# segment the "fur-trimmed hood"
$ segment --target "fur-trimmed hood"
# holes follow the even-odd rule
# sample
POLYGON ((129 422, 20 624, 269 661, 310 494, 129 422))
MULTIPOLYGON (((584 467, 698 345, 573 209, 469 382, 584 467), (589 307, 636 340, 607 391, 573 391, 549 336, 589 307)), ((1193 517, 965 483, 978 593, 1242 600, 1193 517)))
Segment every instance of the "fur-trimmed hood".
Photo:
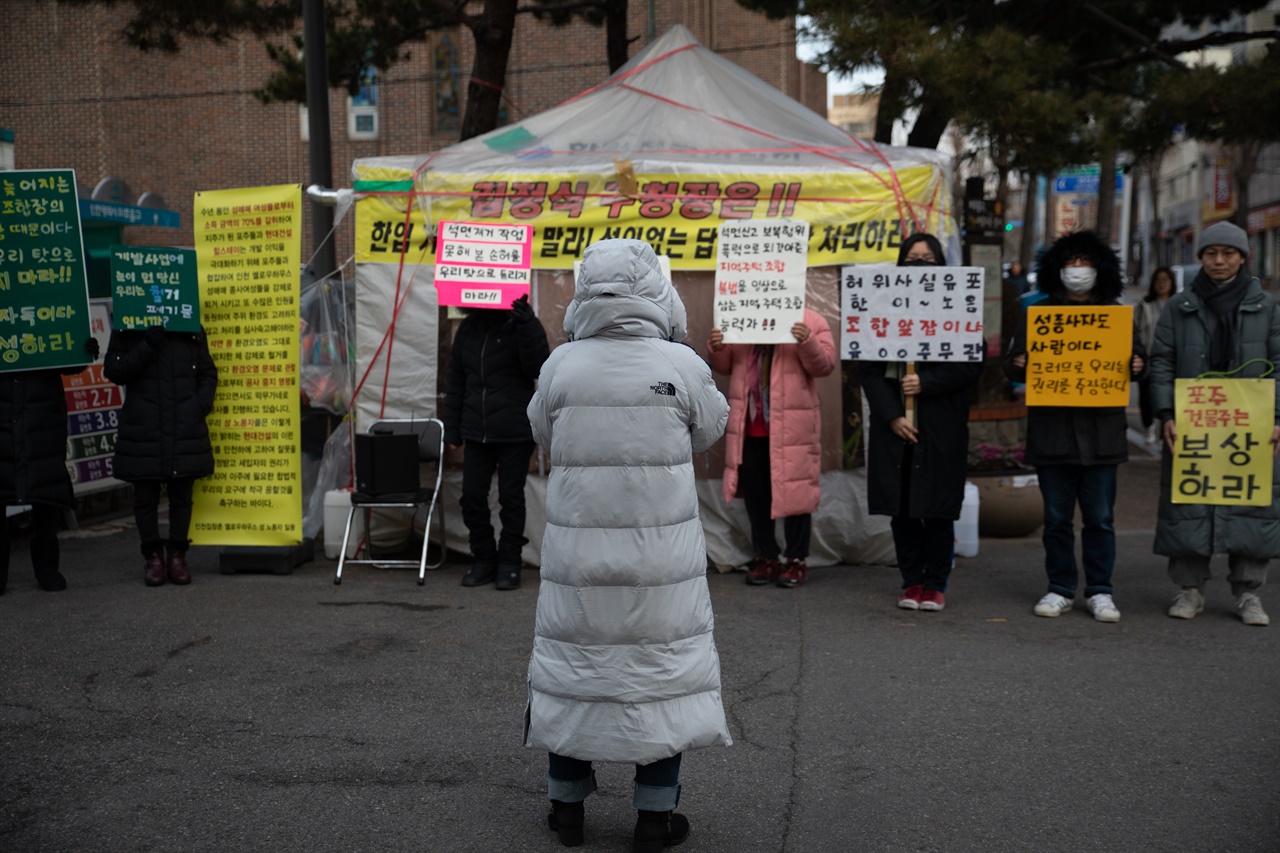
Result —
POLYGON ((1123 283, 1120 273, 1120 262, 1116 252, 1093 231, 1082 231, 1065 235, 1052 244, 1042 258, 1037 281, 1037 288, 1051 297, 1061 300, 1066 300, 1067 291, 1061 282, 1060 273, 1067 261, 1074 257, 1083 256, 1090 258, 1097 271, 1097 279, 1089 301, 1102 304, 1113 302, 1119 299, 1123 292, 1123 283))

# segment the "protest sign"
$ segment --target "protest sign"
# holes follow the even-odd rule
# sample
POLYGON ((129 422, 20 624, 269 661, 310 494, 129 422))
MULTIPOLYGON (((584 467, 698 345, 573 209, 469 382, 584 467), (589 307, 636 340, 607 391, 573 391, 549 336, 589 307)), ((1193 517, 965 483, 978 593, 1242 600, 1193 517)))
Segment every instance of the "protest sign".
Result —
POLYGON ((434 279, 440 305, 473 308, 507 308, 515 300, 530 293, 532 227, 527 225, 511 225, 462 222, 440 222, 437 237, 437 247, 434 279))
POLYGON ((840 289, 843 317, 841 349, 843 359, 875 361, 940 361, 966 362, 983 360, 983 305, 984 271, 976 267, 905 267, 888 264, 846 266, 841 269, 840 289))
POLYGON ((201 328, 196 262, 196 253, 192 250, 135 246, 111 246, 110 251, 110 270, 113 328, 124 330, 138 329, 153 325, 162 325, 170 332, 199 332, 201 328))
MULTIPOLYGON (((105 378, 102 361, 90 364, 80 373, 62 377, 68 413, 68 438, 66 464, 76 495, 121 484, 112 475, 120 408, 123 402, 123 388, 105 378)), ((91 333, 98 342, 101 353, 107 351, 111 329, 110 299, 92 299, 90 303, 91 333)))
POLYGON ((1203 379, 1175 379, 1175 427, 1177 436, 1172 471, 1171 502, 1177 504, 1269 506, 1272 498, 1273 461, 1271 439, 1275 422, 1275 381, 1271 379, 1203 379))
POLYGON ((90 361, 83 347, 90 334, 87 280, 74 170, 24 170, 0 172, 0 371, 30 370, 82 365, 90 361))
POLYGON ((1026 402, 1027 406, 1122 407, 1128 405, 1132 336, 1132 306, 1086 306, 1031 306, 1027 312, 1026 402))
POLYGON ((302 219, 302 190, 298 184, 195 193, 194 216, 198 278, 208 344, 220 377, 215 404, 207 420, 215 458, 215 473, 196 482, 191 537, 195 544, 248 545, 290 545, 302 541, 299 361, 299 311, 302 219))
POLYGON ((716 263, 713 325, 722 331, 726 343, 774 344, 796 342, 790 328, 804 318, 809 224, 803 220, 726 221, 720 225, 716 263))

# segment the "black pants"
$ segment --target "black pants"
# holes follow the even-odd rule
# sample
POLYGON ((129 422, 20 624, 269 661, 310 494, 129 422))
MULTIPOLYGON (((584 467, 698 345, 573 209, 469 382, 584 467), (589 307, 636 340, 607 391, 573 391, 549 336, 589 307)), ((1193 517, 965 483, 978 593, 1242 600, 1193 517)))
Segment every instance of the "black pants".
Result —
POLYGON ((536 445, 531 441, 486 443, 466 440, 464 452, 462 491, 460 503, 464 522, 468 529, 472 554, 479 561, 498 561, 520 565, 522 547, 527 541, 524 535, 526 513, 524 491, 530 459, 536 445), (496 548, 489 501, 491 483, 495 470, 498 475, 498 492, 502 530, 496 548))
MULTIPOLYGON (((750 523, 753 547, 759 556, 775 559, 782 553, 776 538, 776 522, 771 516, 771 500, 772 494, 769 449, 769 438, 748 436, 744 438, 742 463, 739 469, 739 480, 750 523)), ((808 557, 813 519, 810 513, 785 517, 783 526, 786 543, 785 558, 804 559, 808 557)))
POLYGON ((160 534, 158 518, 158 512, 162 483, 167 487, 169 506, 169 530, 168 543, 171 550, 186 551, 189 546, 188 534, 192 515, 193 478, 176 478, 164 480, 138 480, 133 483, 135 492, 134 501, 135 517, 141 540, 143 556, 154 553, 163 547, 165 543, 160 534))
MULTIPOLYGON (((57 571, 59 566, 59 548, 57 535, 61 514, 65 511, 59 507, 34 503, 31 510, 32 516, 32 527, 30 539, 30 553, 34 572, 38 577, 44 574, 57 571)), ((0 519, 0 579, 0 590, 7 579, 10 559, 9 519, 0 519)), ((5 511, 4 507, 0 504, 0 511, 5 511)))
POLYGON ((910 475, 914 460, 914 445, 907 444, 904 449, 901 471, 899 513, 891 518, 891 526, 899 568, 903 579, 903 589, 920 584, 926 590, 945 591, 952 565, 955 540, 953 519, 910 517, 911 485, 910 475))
POLYGON ((1139 402, 1141 421, 1144 428, 1150 427, 1154 421, 1154 417, 1153 404, 1151 398, 1151 382, 1150 377, 1139 381, 1139 402))

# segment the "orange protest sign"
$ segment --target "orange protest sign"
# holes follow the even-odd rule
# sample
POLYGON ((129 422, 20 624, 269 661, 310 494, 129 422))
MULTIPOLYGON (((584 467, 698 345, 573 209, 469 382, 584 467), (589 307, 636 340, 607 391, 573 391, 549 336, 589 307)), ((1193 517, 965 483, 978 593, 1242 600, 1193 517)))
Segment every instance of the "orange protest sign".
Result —
POLYGON ((1171 502, 1177 504, 1267 506, 1271 503, 1273 468, 1271 438, 1275 421, 1275 381, 1271 379, 1205 379, 1175 379, 1175 425, 1177 437, 1172 472, 1171 502))
POLYGON ((1130 362, 1132 355, 1132 306, 1082 306, 1032 306, 1027 310, 1027 332, 1026 402, 1028 406, 1060 406, 1093 407, 1127 406, 1129 399, 1130 362))

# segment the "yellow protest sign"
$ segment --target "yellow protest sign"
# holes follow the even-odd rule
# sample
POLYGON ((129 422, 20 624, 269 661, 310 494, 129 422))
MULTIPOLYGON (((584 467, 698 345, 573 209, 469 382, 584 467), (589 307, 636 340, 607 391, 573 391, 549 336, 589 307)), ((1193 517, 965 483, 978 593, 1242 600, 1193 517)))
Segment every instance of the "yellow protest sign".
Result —
POLYGON ((935 166, 925 165, 891 171, 754 174, 638 174, 631 195, 615 175, 516 173, 492 177, 427 171, 415 181, 412 172, 386 167, 365 167, 354 185, 357 193, 374 193, 357 202, 356 261, 400 262, 400 253, 391 246, 412 228, 406 262, 434 263, 432 256, 416 261, 413 256, 429 248, 420 238, 422 222, 459 221, 533 225, 533 267, 570 269, 588 245, 601 239, 624 238, 645 240, 677 270, 715 270, 718 225, 725 221, 790 218, 810 223, 807 266, 896 261, 902 239, 917 230, 944 235, 952 229, 944 194, 937 193, 935 166), (406 225, 405 211, 411 199, 415 210, 406 225))
POLYGON ((1173 462, 1171 500, 1176 504, 1268 506, 1271 502, 1273 467, 1271 439, 1275 422, 1275 381, 1271 379, 1206 379, 1175 379, 1175 426, 1177 437, 1173 462))
POLYGON ((196 482, 191 540, 196 544, 287 545, 302 541, 299 361, 299 313, 302 216, 302 190, 298 184, 195 193, 194 211, 195 246, 203 322, 219 378, 214 408, 207 420, 215 458, 215 474, 196 482))
POLYGON ((362 263, 400 263, 402 258, 409 264, 434 264, 434 249, 433 228, 426 227, 423 210, 409 195, 374 195, 360 199, 355 206, 355 261, 362 263))
POLYGON ((1130 368, 1132 353, 1132 306, 1077 306, 1031 306, 1027 312, 1027 332, 1026 401, 1027 406, 1122 407, 1128 405, 1130 368))

